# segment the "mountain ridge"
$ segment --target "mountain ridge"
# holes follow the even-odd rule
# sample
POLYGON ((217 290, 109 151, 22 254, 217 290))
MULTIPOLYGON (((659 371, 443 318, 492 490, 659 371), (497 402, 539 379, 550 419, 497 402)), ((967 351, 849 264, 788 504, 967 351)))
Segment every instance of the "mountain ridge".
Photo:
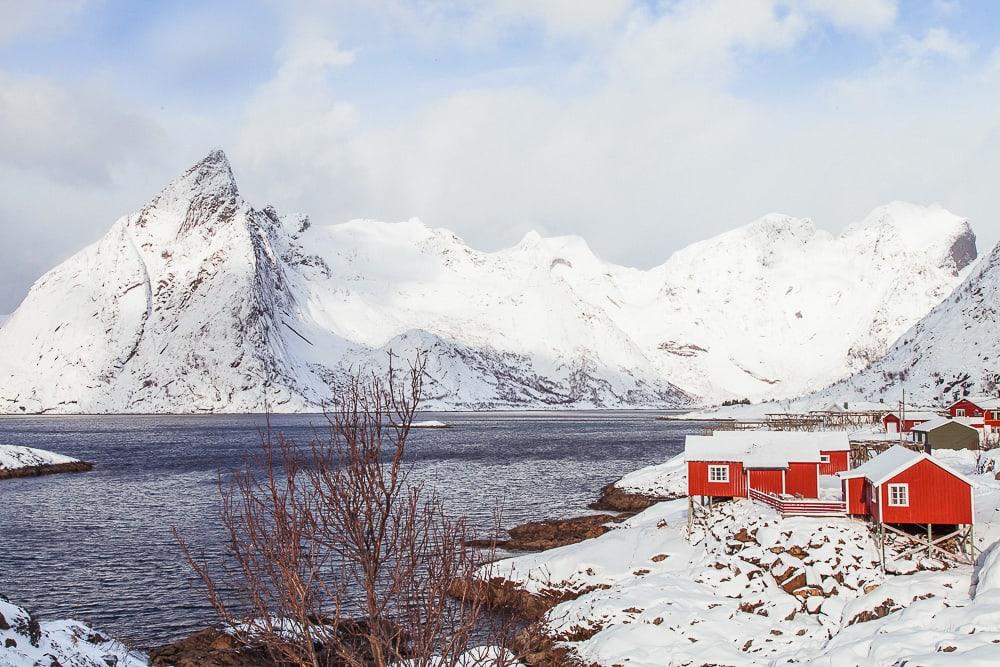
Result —
POLYGON ((789 396, 830 383, 876 359, 894 339, 944 298, 963 276, 976 249, 969 222, 940 208, 893 202, 837 235, 817 229, 811 220, 774 214, 680 250, 660 265, 644 270, 616 265, 599 257, 581 236, 544 237, 531 231, 514 246, 493 252, 475 251, 451 231, 412 220, 396 223, 361 220, 318 226, 305 216, 281 216, 273 207, 254 208, 243 199, 225 153, 215 149, 156 195, 136 213, 118 219, 105 236, 42 276, 0 332, 0 412, 230 412, 317 409, 354 368, 383 365, 389 351, 404 357, 429 347, 428 408, 544 407, 682 407, 704 398, 789 396), (904 243, 902 227, 920 227, 919 242, 904 243))

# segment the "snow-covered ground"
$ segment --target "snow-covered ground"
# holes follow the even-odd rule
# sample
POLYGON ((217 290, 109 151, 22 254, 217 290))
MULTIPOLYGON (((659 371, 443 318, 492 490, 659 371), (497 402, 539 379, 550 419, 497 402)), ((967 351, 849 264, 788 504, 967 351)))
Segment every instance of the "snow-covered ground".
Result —
MULTIPOLYGON (((1000 545, 1000 483, 994 477, 995 461, 987 462, 988 472, 978 473, 975 453, 948 453, 941 459, 975 481, 977 542, 983 553, 976 566, 951 565, 923 557, 899 559, 893 546, 887 550, 887 575, 881 571, 876 543, 866 522, 845 518, 781 517, 769 508, 744 500, 719 505, 705 523, 695 522, 690 538, 687 534, 687 499, 662 502, 622 523, 597 539, 500 562, 498 572, 528 592, 541 595, 570 592, 580 596, 555 606, 544 619, 548 633, 572 647, 586 664, 614 665, 785 664, 841 665, 948 664, 992 665, 1000 663, 1000 545)), ((673 491, 683 484, 683 467, 677 459, 627 476, 620 484, 639 493, 673 491)))
POLYGON ((12 445, 0 445, 0 470, 12 470, 20 468, 80 462, 76 459, 45 450, 28 447, 12 445))
POLYGON ((0 667, 50 667, 54 665, 65 667, 144 667, 149 664, 146 656, 138 651, 133 651, 120 643, 81 623, 70 620, 46 621, 38 622, 25 610, 0 595, 0 667))
POLYGON ((383 363, 389 349, 405 359, 418 349, 430 352, 425 408, 556 407, 665 407, 690 405, 693 397, 788 397, 820 388, 865 366, 950 293, 976 256, 974 237, 967 221, 940 208, 896 202, 880 207, 839 235, 820 230, 809 220, 774 214, 687 248, 647 271, 616 265, 597 257, 581 237, 544 238, 532 231, 513 247, 495 252, 476 251, 451 232, 412 220, 393 224, 369 220, 323 225, 248 204, 240 195, 226 157, 216 150, 140 209, 116 221, 104 237, 44 275, 0 330, 0 412, 203 412, 314 409, 330 398, 330 386, 359 365, 383 363))

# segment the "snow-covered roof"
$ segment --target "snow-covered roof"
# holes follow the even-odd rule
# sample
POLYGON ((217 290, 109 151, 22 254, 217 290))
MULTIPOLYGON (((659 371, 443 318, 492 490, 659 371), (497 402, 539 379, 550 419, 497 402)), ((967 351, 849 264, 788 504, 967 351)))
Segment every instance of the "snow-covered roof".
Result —
POLYGON ((965 401, 971 402, 978 407, 984 409, 1000 409, 1000 398, 993 396, 969 396, 960 398, 954 401, 946 407, 950 408, 959 403, 965 401))
MULTIPOLYGON (((910 411, 908 410, 903 413, 906 420, 920 420, 929 421, 941 417, 939 413, 932 411, 910 411)), ((900 414, 897 410, 886 414, 886 418, 891 415, 900 418, 900 414)))
POLYGON ((787 468, 789 462, 820 462, 820 451, 847 451, 850 447, 846 433, 838 432, 743 431, 719 431, 710 436, 691 435, 686 438, 685 457, 687 461, 739 461, 746 467, 787 468))
POLYGON ((938 418, 916 425, 912 429, 912 431, 919 432, 928 432, 936 429, 951 423, 957 423, 970 428, 974 428, 973 424, 979 422, 981 423, 981 419, 975 420, 971 418, 959 417, 938 417, 938 418))
POLYGON ((880 485, 921 460, 928 460, 972 486, 971 481, 963 475, 941 461, 925 453, 915 451, 899 445, 895 445, 853 470, 837 473, 842 478, 866 477, 873 485, 880 485))
POLYGON ((861 430, 850 433, 849 437, 849 441, 899 441, 906 434, 896 433, 889 433, 881 431, 875 432, 868 430, 861 430))

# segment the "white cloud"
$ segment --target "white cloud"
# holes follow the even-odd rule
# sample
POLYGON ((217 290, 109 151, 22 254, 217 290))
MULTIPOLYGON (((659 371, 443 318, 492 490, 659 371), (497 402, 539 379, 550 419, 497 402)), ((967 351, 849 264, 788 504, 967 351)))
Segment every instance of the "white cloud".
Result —
POLYGON ((890 28, 896 20, 898 9, 896 0, 805 0, 802 5, 809 10, 827 19, 837 27, 852 30, 859 30, 865 32, 876 32, 890 28))
POLYGON ((246 107, 233 152, 239 170, 247 175, 250 188, 272 201, 293 202, 304 212, 309 212, 307 205, 324 201, 324 209, 340 201, 337 190, 356 187, 353 176, 346 163, 352 135, 358 124, 359 114, 353 105, 337 98, 328 79, 337 69, 348 66, 353 60, 353 53, 338 48, 334 42, 315 35, 300 35, 281 50, 276 75, 256 92, 246 107))
POLYGON ((0 71, 0 163, 19 168, 41 170, 57 181, 77 183, 87 182, 102 186, 110 184, 112 169, 126 161, 141 159, 154 152, 154 147, 161 137, 159 128, 141 113, 126 110, 120 99, 94 85, 63 86, 39 77, 17 77, 0 71))
POLYGON ((930 57, 939 57, 955 61, 965 61, 972 52, 974 45, 968 42, 962 41, 945 28, 936 27, 928 29, 922 38, 917 39, 909 36, 903 38, 899 49, 912 61, 920 61, 930 57))
POLYGON ((0 44, 26 33, 42 31, 48 33, 56 32, 66 27, 66 25, 79 16, 87 3, 87 0, 0 0, 0 44))

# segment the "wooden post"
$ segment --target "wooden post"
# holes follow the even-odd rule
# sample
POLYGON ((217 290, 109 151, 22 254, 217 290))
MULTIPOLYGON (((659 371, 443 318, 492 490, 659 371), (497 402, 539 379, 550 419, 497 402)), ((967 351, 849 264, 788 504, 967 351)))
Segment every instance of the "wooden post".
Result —
POLYGON ((692 526, 694 510, 694 504, 693 497, 689 495, 688 498, 688 510, 687 531, 687 535, 689 539, 692 531, 692 526))
POLYGON ((928 540, 927 555, 929 559, 932 554, 931 547, 933 543, 932 530, 932 524, 928 523, 927 526, 927 542, 928 540))
POLYGON ((883 523, 879 521, 879 539, 880 543, 881 563, 882 571, 884 575, 886 571, 885 546, 885 528, 883 523))

